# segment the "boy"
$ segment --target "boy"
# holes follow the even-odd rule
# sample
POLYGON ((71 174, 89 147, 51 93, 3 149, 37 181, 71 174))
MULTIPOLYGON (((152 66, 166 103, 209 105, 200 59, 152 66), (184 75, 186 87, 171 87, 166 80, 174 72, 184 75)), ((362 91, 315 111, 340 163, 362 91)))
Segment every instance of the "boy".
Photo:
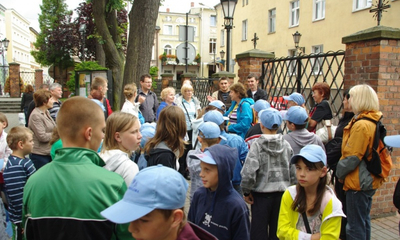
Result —
POLYGON ((285 120, 287 121, 286 127, 291 131, 289 133, 283 136, 283 137, 291 146, 293 150, 293 154, 298 154, 303 147, 310 144, 320 145, 325 152, 325 148, 319 136, 313 133, 309 132, 306 128, 308 121, 308 115, 306 111, 303 107, 299 106, 292 106, 287 112, 285 116, 285 120))
POLYGON ((72 97, 62 104, 57 116, 58 131, 64 148, 56 150, 55 158, 30 177, 25 186, 23 197, 23 223, 26 240, 35 239, 47 240, 58 239, 86 239, 91 240, 132 239, 126 225, 116 225, 100 216, 100 212, 121 199, 127 188, 124 179, 116 173, 103 169, 104 162, 96 152, 104 136, 105 125, 104 114, 101 108, 92 100, 82 97, 72 97))
POLYGON ((192 156, 193 155, 203 153, 205 148, 206 148, 219 143, 222 139, 226 140, 226 138, 220 135, 220 130, 218 125, 213 122, 205 122, 200 125, 198 134, 197 138, 202 148, 198 150, 191 150, 189 151, 186 159, 188 168, 190 175, 191 181, 190 200, 192 200, 194 192, 199 188, 203 186, 201 179, 199 176, 201 170, 200 165, 200 161, 192 156))
POLYGON ((10 148, 13 152, 9 157, 3 174, 5 183, 5 190, 8 196, 9 202, 9 210, 10 220, 13 226, 13 231, 14 239, 22 240, 22 229, 21 225, 22 217, 22 209, 23 189, 27 180, 36 170, 32 162, 29 158, 25 158, 25 156, 31 153, 33 146, 33 134, 31 130, 25 127, 18 126, 11 129, 7 137, 7 142, 10 148))
POLYGON ((108 81, 106 78, 100 77, 95 77, 92 82, 91 89, 91 93, 88 97, 88 98, 93 99, 100 101, 103 106, 102 108, 104 112, 105 119, 106 119, 111 115, 113 111, 112 112, 111 106, 108 99, 107 98, 108 85, 108 81), (101 100, 97 98, 102 96, 101 100))
POLYGON ((186 239, 201 240, 215 240, 216 238, 192 223, 186 222, 184 208, 188 184, 181 174, 171 168, 160 165, 146 168, 139 172, 135 177, 129 188, 125 194, 123 199, 101 212, 101 215, 113 222, 120 224, 130 222, 129 230, 135 239, 174 240, 182 240, 186 239))
POLYGON ((200 160, 201 171, 200 176, 202 180, 204 187, 199 188, 194 194, 189 211, 188 220, 192 222, 214 235, 220 240, 246 240, 250 239, 249 231, 250 225, 248 208, 240 195, 233 188, 231 181, 237 157, 237 150, 224 145, 217 144, 205 149, 204 153, 194 155, 192 156, 200 160))
POLYGON ((252 216, 250 236, 252 240, 259 239, 278 239, 276 235, 281 198, 284 191, 295 182, 295 168, 290 166, 290 159, 293 154, 292 149, 287 141, 283 139, 282 135, 277 133, 278 129, 282 122, 282 118, 278 110, 271 108, 259 112, 260 125, 263 133, 251 146, 241 173, 242 177, 242 181, 241 186, 244 193, 244 198, 247 203, 251 205, 251 212, 252 216))

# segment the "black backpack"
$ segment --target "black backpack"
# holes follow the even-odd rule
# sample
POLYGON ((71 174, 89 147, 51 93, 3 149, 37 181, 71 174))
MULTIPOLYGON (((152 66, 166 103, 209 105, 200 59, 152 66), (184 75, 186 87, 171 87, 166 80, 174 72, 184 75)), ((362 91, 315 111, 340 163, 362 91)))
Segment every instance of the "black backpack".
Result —
POLYGON ((399 182, 397 182, 395 190, 393 194, 393 203, 398 210, 399 214, 400 212, 400 177, 398 181, 399 182))

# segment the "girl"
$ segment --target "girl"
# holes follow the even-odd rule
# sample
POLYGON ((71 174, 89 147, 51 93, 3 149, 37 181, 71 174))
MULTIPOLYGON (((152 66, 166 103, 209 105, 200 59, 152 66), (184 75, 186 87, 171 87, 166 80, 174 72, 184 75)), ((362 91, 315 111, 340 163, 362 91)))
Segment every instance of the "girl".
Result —
POLYGON ((140 123, 143 124, 145 121, 139 109, 140 103, 142 103, 145 98, 142 96, 139 97, 139 102, 136 103, 135 100, 137 96, 137 88, 136 84, 133 83, 125 85, 123 93, 124 93, 125 97, 125 101, 122 107, 121 112, 125 112, 134 115, 139 118, 140 123))
POLYGON ((297 185, 289 187, 283 194, 279 214, 277 235, 279 239, 333 239, 337 240, 339 238, 341 222, 341 217, 345 217, 342 211, 342 205, 331 188, 327 186, 327 178, 326 155, 323 149, 317 145, 310 144, 302 148, 299 154, 295 155, 291 158, 291 163, 295 164, 296 170, 297 185))
POLYGON ((139 148, 142 136, 140 132, 140 124, 138 118, 132 114, 120 112, 116 112, 109 116, 106 122, 106 126, 105 135, 103 143, 103 148, 100 154, 99 154, 106 164, 103 168, 117 173, 123 177, 128 187, 130 185, 134 177, 139 171, 137 164, 130 160, 130 154, 139 148))
POLYGON ((185 146, 184 138, 186 133, 186 124, 184 112, 177 106, 166 106, 160 113, 156 128, 156 132, 153 138, 149 140, 144 149, 145 155, 148 162, 148 166, 151 166, 159 164, 178 170, 180 166, 176 159, 183 155, 185 146))

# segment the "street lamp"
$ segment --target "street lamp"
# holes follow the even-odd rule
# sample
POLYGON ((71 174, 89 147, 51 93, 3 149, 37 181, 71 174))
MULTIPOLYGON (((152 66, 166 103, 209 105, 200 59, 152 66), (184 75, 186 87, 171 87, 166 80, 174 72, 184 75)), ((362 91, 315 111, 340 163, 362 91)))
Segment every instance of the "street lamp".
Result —
POLYGON ((297 55, 298 55, 296 60, 297 70, 296 82, 297 84, 297 92, 300 93, 301 89, 301 60, 300 56, 302 52, 302 48, 298 46, 302 35, 297 31, 293 34, 292 34, 295 45, 296 51, 298 51, 297 55))
POLYGON ((220 53, 221 60, 221 64, 224 64, 224 59, 223 61, 225 54, 224 50, 221 50, 220 53))
MULTIPOLYGON (((3 77, 3 81, 5 84, 6 73, 6 69, 7 65, 6 65, 4 56, 6 51, 7 51, 9 43, 9 40, 6 38, 5 38, 1 41, 0 42, 0 52, 2 56, 2 65, 3 77)), ((0 83, 0 95, 2 95, 2 86, 0 83)))
POLYGON ((86 25, 85 21, 80 25, 79 30, 80 34, 81 32, 82 40, 82 51, 81 55, 82 53, 81 60, 82 62, 85 61, 85 37, 86 29, 86 25))
POLYGON ((300 55, 300 54, 305 52, 305 48, 303 47, 299 47, 299 43, 302 35, 297 31, 293 34, 292 33, 294 44, 295 42, 295 47, 297 51, 298 49, 299 53, 298 55, 300 55))
POLYGON ((227 58, 226 71, 229 72, 230 62, 230 30, 232 29, 233 25, 233 18, 235 7, 237 3, 237 0, 220 0, 222 6, 224 17, 224 26, 227 32, 227 58))

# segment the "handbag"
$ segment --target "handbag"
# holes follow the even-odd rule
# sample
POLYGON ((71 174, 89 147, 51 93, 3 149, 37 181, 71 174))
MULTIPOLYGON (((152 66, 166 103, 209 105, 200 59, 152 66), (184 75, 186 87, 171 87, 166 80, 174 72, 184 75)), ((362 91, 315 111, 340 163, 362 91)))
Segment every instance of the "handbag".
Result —
MULTIPOLYGON (((331 140, 332 140, 336 130, 338 122, 338 116, 336 116, 331 119, 323 120, 317 124, 316 129, 316 133, 321 139, 324 144, 325 144, 331 140)), ((328 104, 332 114, 333 114, 332 108, 330 103, 327 99, 328 104)))

